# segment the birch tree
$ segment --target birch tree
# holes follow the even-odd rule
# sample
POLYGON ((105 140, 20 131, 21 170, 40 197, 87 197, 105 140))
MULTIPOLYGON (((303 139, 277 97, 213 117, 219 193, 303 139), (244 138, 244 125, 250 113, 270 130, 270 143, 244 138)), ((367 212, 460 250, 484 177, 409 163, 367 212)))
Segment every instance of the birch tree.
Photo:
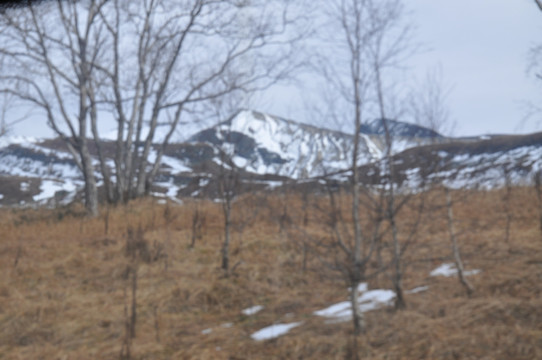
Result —
POLYGON ((453 206, 452 197, 449 188, 445 187, 446 204, 447 212, 448 228, 449 232, 450 240, 452 244, 452 252, 458 276, 458 281, 462 284, 466 291, 468 296, 471 296, 474 290, 473 286, 470 283, 465 276, 465 272, 461 255, 457 240, 457 234, 454 223, 453 206))
MULTIPOLYGON (((437 68, 427 73, 424 82, 411 92, 409 104, 411 116, 414 121, 420 125, 442 135, 449 136, 454 132, 456 125, 455 121, 452 120, 449 108, 447 104, 452 88, 446 85, 443 78, 443 74, 441 68, 437 68)), ((436 138, 431 141, 437 141, 436 138)))
POLYGON ((116 187, 111 196, 118 201, 145 195, 158 171, 163 154, 179 124, 213 114, 213 103, 220 97, 230 96, 234 93, 253 93, 287 77, 295 67, 292 55, 301 36, 289 29, 298 22, 298 16, 291 15, 288 2, 194 0, 188 1, 150 0, 133 3, 115 0, 110 3, 114 10, 108 13, 102 12, 102 18, 112 41, 109 53, 109 65, 100 67, 108 82, 105 101, 111 108, 118 123, 116 141, 115 165, 116 187))
POLYGON ((26 8, 2 12, 2 45, 0 50, 5 60, 3 66, 11 70, 0 75, 3 93, 11 95, 38 108, 45 117, 49 126, 65 143, 84 179, 85 206, 90 215, 95 216, 98 212, 98 195, 95 174, 89 147, 88 132, 90 119, 97 116, 97 103, 93 100, 100 81, 95 64, 102 56, 103 43, 102 28, 97 22, 99 13, 107 0, 80 3, 60 1, 40 6, 30 5, 26 8))
POLYGON ((344 198, 330 189, 329 194, 332 211, 330 222, 332 237, 330 246, 337 250, 327 254, 334 254, 330 266, 343 275, 350 288, 350 298, 352 309, 354 330, 357 335, 365 330, 364 320, 358 304, 358 289, 360 283, 367 280, 370 275, 368 268, 376 249, 380 246, 386 219, 391 229, 394 247, 394 263, 397 269, 394 279, 399 308, 404 307, 401 278, 402 274, 400 259, 402 251, 398 241, 398 231, 395 215, 400 207, 395 201, 392 160, 392 139, 386 121, 388 116, 387 71, 400 63, 409 52, 409 28, 405 25, 403 7, 400 1, 394 0, 381 1, 365 0, 334 0, 325 3, 326 32, 323 36, 333 50, 323 55, 316 67, 327 83, 331 85, 338 97, 329 106, 330 112, 338 123, 349 124, 353 137, 353 147, 348 155, 351 165, 351 174, 349 178, 351 227, 341 210, 344 206, 338 203, 344 198), (366 140, 360 133, 363 124, 380 116, 386 129, 383 154, 386 166, 381 175, 390 178, 387 190, 374 192, 371 188, 364 189, 360 183, 360 164, 369 151, 366 140))
POLYGON ((2 53, 10 58, 9 67, 14 75, 3 75, 3 92, 12 94, 41 109, 51 127, 66 144, 84 176, 87 208, 90 214, 97 214, 97 195, 95 174, 89 149, 89 140, 96 147, 99 173, 109 202, 120 202, 148 194, 160 167, 163 154, 180 125, 207 117, 210 102, 233 93, 251 93, 259 91, 287 78, 299 65, 293 55, 300 49, 298 41, 306 35, 297 28, 304 21, 303 2, 252 0, 248 1, 228 0, 146 0, 134 2, 119 0, 82 2, 60 0, 47 5, 33 6, 2 13, 6 35, 2 34, 2 53), (114 127, 112 153, 105 147, 102 130, 107 127, 114 127))

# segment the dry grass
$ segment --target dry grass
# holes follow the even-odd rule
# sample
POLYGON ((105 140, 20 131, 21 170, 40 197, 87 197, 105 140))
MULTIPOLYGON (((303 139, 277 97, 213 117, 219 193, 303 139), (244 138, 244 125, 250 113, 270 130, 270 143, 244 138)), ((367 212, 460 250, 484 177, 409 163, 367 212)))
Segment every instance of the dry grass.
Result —
MULTIPOLYGON (((125 339, 126 310, 130 308, 131 284, 126 275, 128 266, 135 261, 125 255, 127 227, 141 228, 150 252, 165 254, 149 261, 137 260, 137 313, 136 334, 131 351, 132 359, 343 359, 352 357, 351 323, 328 324, 311 313, 347 297, 344 283, 321 267, 320 262, 309 254, 307 272, 302 271, 303 258, 296 241, 280 231, 279 222, 286 207, 289 222, 303 226, 304 211, 301 197, 269 196, 258 209, 253 196, 238 201, 234 221, 244 233, 234 233, 232 251, 233 274, 226 278, 220 269, 222 219, 219 205, 208 202, 198 204, 206 219, 202 238, 190 249, 193 202, 182 206, 160 205, 150 199, 111 209, 95 219, 85 219, 78 208, 67 210, 2 210, 0 220, 0 359, 118 359, 125 339), (251 340, 250 334, 273 323, 304 321, 288 334, 273 340, 258 342, 251 340), (265 305, 265 310, 251 317, 240 314, 242 309, 257 304, 265 305), (211 334, 201 334, 202 330, 211 328, 211 334)), ((456 193, 455 209, 460 243, 467 269, 482 269, 481 273, 470 278, 477 291, 468 299, 456 278, 428 277, 431 270, 451 257, 444 208, 427 208, 415 242, 404 257, 409 263, 405 279, 406 289, 428 284, 429 291, 407 296, 407 310, 399 312, 384 309, 367 313, 368 333, 358 339, 361 357, 377 359, 542 359, 542 238, 539 231, 536 199, 531 189, 514 189, 512 207, 514 214, 509 244, 504 242, 505 217, 503 213, 502 192, 456 193)), ((322 212, 310 206, 306 230, 313 238, 326 235, 322 212)), ((445 200, 440 192, 428 196, 427 203, 443 205, 445 200)), ((406 224, 413 216, 406 210, 399 224, 406 224)), ((391 287, 385 275, 379 278, 379 286, 391 287)))

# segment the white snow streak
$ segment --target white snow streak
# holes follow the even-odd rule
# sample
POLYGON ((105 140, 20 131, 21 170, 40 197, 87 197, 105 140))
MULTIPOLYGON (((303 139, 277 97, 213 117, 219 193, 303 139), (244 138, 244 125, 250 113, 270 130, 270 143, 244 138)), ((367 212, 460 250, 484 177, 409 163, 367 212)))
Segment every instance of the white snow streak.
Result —
MULTIPOLYGON (((432 271, 430 272, 430 276, 441 276, 450 277, 456 275, 458 271, 453 263, 446 263, 441 265, 432 271)), ((473 269, 475 270, 464 271, 463 274, 466 276, 468 276, 477 274, 481 271, 477 269, 473 269)))
POLYGON ((272 339, 288 333, 291 329, 301 325, 303 322, 294 322, 296 323, 282 324, 277 324, 266 327, 252 334, 251 338, 257 341, 272 339))

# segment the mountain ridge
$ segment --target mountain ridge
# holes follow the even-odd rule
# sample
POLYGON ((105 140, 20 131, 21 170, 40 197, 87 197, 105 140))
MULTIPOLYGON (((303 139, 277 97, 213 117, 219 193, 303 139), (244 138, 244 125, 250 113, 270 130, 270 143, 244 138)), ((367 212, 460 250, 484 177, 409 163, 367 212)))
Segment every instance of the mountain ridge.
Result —
MULTIPOLYGON (((186 142, 170 144, 163 156, 162 165, 153 189, 154 194, 168 197, 205 196, 216 197, 218 193, 217 179, 224 170, 237 172, 247 188, 256 189, 275 186, 285 182, 314 182, 331 175, 340 181, 347 181, 352 164, 353 136, 342 132, 293 121, 251 110, 243 110, 224 121, 192 134, 186 142)), ((392 126, 395 167, 399 173, 396 178, 402 187, 415 187, 423 181, 441 182, 453 187, 473 186, 480 183, 486 186, 502 186, 503 171, 507 172, 517 184, 531 179, 534 172, 540 171, 542 158, 542 133, 471 138, 423 137, 419 126, 393 120, 392 126)), ((13 205, 32 202, 55 202, 73 200, 72 192, 82 187, 83 179, 61 140, 14 137, 0 139, 0 205, 13 205)), ((358 165, 361 169, 362 180, 368 184, 382 181, 383 171, 384 137, 379 132, 381 121, 375 120, 366 126, 372 126, 372 134, 362 133, 358 165)), ((91 146, 98 180, 100 179, 96 151, 91 146)), ((115 142, 104 141, 104 148, 112 150, 115 142)), ((422 133, 434 135, 431 131, 422 133)))

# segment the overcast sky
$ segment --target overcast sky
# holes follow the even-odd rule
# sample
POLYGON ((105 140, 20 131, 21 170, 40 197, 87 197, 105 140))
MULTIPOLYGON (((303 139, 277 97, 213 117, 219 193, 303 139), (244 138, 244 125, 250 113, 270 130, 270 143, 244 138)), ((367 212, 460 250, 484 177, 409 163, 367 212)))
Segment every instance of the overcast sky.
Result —
POLYGON ((534 131, 541 126, 534 118, 521 127, 521 121, 526 113, 524 102, 542 100, 542 86, 537 86, 535 81, 527 76, 528 50, 538 43, 542 43, 542 14, 532 0, 458 0, 445 2, 428 0, 408 0, 419 28, 420 40, 428 44, 433 50, 423 56, 425 64, 441 63, 446 80, 454 87, 449 99, 452 113, 458 124, 458 134, 467 135, 486 133, 505 133, 534 131))
MULTIPOLYGON (((409 0, 404 3, 411 12, 412 20, 416 27, 416 39, 428 49, 411 60, 413 70, 421 80, 428 69, 441 68, 445 83, 452 87, 448 100, 452 118, 457 124, 454 135, 458 136, 491 133, 524 133, 542 130, 542 122, 534 118, 522 122, 527 112, 525 104, 530 101, 542 103, 542 84, 538 85, 526 72, 529 48, 542 43, 542 14, 532 0, 460 0, 450 1, 420 0, 409 0)), ((295 120, 306 121, 301 96, 294 90, 270 96, 262 104, 260 110, 295 120)), ((16 126, 14 133, 39 137, 48 135, 45 127, 32 120, 16 126)))
MULTIPOLYGON (((532 0, 462 0, 448 1, 422 0, 409 0, 404 2, 416 28, 416 40, 427 49, 412 59, 412 70, 421 81, 429 70, 441 69, 444 81, 451 89, 448 102, 452 118, 457 125, 453 135, 460 136, 493 133, 524 133, 542 130, 542 122, 534 118, 527 121, 522 121, 527 113, 526 103, 533 100, 542 103, 542 80, 539 86, 526 72, 529 48, 542 43, 542 14, 532 0)), ((289 101, 291 94, 274 96, 275 100, 266 102, 265 109, 278 115, 294 119, 303 117, 303 108, 294 106, 296 102, 289 101)))

